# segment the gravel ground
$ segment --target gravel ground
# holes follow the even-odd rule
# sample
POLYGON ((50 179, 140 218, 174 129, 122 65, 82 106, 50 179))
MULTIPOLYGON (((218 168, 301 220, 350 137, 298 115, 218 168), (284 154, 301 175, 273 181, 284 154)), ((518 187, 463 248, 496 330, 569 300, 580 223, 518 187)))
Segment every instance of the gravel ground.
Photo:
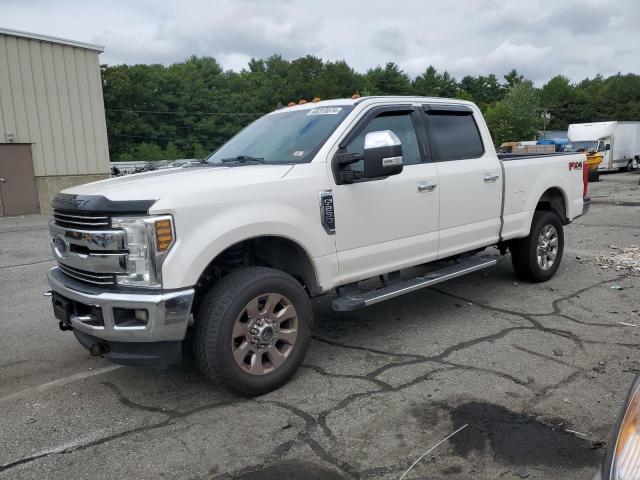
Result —
POLYGON ((353 313, 333 313, 328 297, 315 300, 314 340, 303 367, 286 387, 253 400, 235 396, 205 384, 188 365, 168 372, 114 366, 85 352, 70 333, 58 330, 45 291, 45 273, 51 266, 45 217, 0 218, 0 400, 0 479, 92 478, 285 479, 398 479, 422 453, 462 426, 468 426, 422 459, 405 478, 454 479, 589 479, 602 458, 614 422, 631 381, 639 371, 640 278, 611 266, 603 269, 596 259, 616 249, 640 244, 640 174, 630 173, 602 176, 602 182, 590 186, 594 203, 589 214, 567 227, 565 256, 558 274, 546 284, 516 283, 508 256, 493 268, 353 313))

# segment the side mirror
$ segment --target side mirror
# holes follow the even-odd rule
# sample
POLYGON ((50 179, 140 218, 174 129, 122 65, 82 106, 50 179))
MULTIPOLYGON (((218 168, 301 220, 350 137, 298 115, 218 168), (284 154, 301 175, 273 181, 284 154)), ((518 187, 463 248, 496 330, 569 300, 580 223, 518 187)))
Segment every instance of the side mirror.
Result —
POLYGON ((382 178, 401 173, 403 168, 402 146, 400 140, 395 133, 389 130, 383 130, 367 133, 364 140, 364 150, 363 154, 355 153, 338 153, 335 158, 335 166, 336 182, 340 184, 345 183, 353 183, 382 178))
POLYGON ((395 133, 389 130, 382 130, 368 133, 365 137, 363 159, 364 167, 363 176, 366 178, 373 178, 384 177, 401 173, 403 169, 403 162, 401 141, 395 133))
POLYGON ((605 151, 609 151, 611 149, 611 145, 610 144, 606 144, 605 147, 605 151))

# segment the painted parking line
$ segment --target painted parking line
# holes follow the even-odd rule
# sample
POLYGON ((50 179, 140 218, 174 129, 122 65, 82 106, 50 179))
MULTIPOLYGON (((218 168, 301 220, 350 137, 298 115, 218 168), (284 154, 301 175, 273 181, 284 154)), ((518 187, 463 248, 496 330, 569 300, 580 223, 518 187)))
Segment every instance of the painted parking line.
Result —
POLYGON ((70 383, 90 377, 103 374, 123 367, 120 365, 109 365, 107 366, 83 372, 55 380, 39 385, 32 387, 0 397, 0 404, 6 403, 15 399, 43 392, 66 385, 70 383))

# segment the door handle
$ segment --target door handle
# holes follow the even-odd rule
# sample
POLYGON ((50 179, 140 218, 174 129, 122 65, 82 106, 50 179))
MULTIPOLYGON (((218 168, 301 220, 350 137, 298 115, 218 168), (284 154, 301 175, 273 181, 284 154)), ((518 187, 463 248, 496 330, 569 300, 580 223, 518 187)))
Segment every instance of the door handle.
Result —
POLYGON ((4 178, 0 178, 0 183, 6 183, 7 180, 4 178))
POLYGON ((437 184, 433 182, 418 182, 417 187, 418 191, 421 192, 430 192, 436 189, 437 188, 437 184))
POLYGON ((499 176, 498 174, 494 174, 492 175, 488 175, 484 177, 484 182, 488 183, 491 182, 495 182, 498 178, 499 180, 499 176))

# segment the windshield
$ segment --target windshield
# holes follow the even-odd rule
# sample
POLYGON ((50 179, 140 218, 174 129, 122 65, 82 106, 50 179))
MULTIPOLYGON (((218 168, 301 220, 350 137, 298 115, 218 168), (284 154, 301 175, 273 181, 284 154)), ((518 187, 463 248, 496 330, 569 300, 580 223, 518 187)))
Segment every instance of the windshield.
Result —
POLYGON ((322 145, 352 109, 352 106, 332 106, 278 113, 266 115, 252 123, 205 159, 207 163, 217 164, 236 161, 243 163, 249 162, 274 164, 291 163, 309 163, 322 145))
POLYGON ((597 141, 576 141, 578 142, 573 142, 567 146, 567 151, 574 152, 586 151, 591 152, 596 151, 597 147, 597 141))

